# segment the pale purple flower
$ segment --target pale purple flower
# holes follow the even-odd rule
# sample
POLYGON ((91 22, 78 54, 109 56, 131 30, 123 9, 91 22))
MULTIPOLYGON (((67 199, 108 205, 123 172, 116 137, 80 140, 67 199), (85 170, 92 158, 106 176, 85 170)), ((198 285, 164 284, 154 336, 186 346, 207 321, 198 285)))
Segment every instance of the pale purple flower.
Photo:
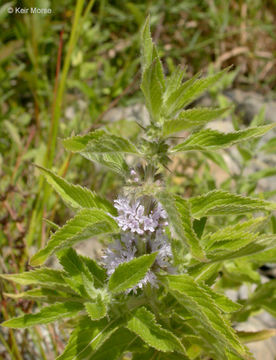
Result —
POLYGON ((141 235, 147 231, 154 232, 161 224, 166 225, 168 224, 163 220, 167 218, 165 210, 162 207, 158 202, 157 208, 148 215, 145 215, 145 207, 141 204, 139 199, 135 201, 131 204, 129 200, 124 197, 122 197, 114 201, 115 207, 118 211, 118 216, 114 218, 123 231, 127 231, 128 230, 132 232, 141 235))
MULTIPOLYGON (((173 269, 170 263, 172 256, 171 246, 163 228, 167 225, 167 214, 159 202, 154 209, 149 214, 145 214, 145 209, 140 199, 132 202, 127 197, 121 197, 114 201, 115 207, 118 211, 118 216, 114 218, 123 231, 119 241, 118 239, 107 248, 103 257, 103 264, 107 271, 109 277, 120 264, 130 261, 136 257, 143 255, 143 249, 145 249, 145 253, 150 253, 157 252, 156 260, 154 266, 155 271, 159 271, 162 269, 169 271, 173 269)), ((153 287, 158 287, 157 278, 153 270, 149 270, 140 282, 126 292, 127 293, 132 291, 135 293, 145 285, 149 283, 153 287)))

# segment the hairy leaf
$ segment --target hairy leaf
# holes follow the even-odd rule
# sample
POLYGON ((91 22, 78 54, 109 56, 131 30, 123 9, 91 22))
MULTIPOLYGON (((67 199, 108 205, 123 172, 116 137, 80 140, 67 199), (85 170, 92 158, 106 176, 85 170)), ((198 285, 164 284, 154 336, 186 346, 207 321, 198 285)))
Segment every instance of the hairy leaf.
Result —
POLYGON ((164 191, 156 195, 158 198, 168 215, 169 220, 173 227, 175 234, 180 241, 184 242, 184 244, 189 246, 194 257, 198 258, 200 260, 204 260, 205 258, 204 252, 199 243, 199 240, 193 229, 189 203, 186 200, 179 197, 174 197, 167 192, 164 191))
POLYGON ((142 78, 141 89, 145 97, 147 107, 153 121, 159 121, 159 119, 162 103, 162 97, 163 91, 161 83, 159 79, 158 70, 158 63, 155 61, 145 70, 142 78))
POLYGON ((75 136, 63 140, 63 144, 66 149, 73 152, 78 152, 85 158, 91 161, 96 162, 108 168, 122 176, 124 176, 129 172, 128 166, 125 161, 121 153, 104 153, 106 154, 93 153, 90 151, 86 151, 85 149, 89 142, 90 141, 97 141, 106 134, 103 130, 97 130, 86 135, 80 136, 75 136))
POLYGON ((75 208, 96 208, 105 210, 114 214, 116 213, 114 207, 106 200, 97 195, 90 190, 79 185, 75 185, 71 184, 61 177, 57 175, 53 172, 45 168, 38 167, 46 179, 49 183, 54 189, 62 198, 68 204, 75 208))
POLYGON ((270 130, 276 125, 271 123, 271 125, 261 126, 244 130, 228 133, 222 133, 216 130, 206 129, 196 132, 189 136, 187 140, 182 143, 177 145, 171 149, 171 153, 197 150, 201 151, 210 150, 216 150, 225 148, 246 140, 262 136, 263 135, 270 130))
POLYGON ((113 293, 119 293, 128 289, 136 285, 139 281, 143 279, 155 260, 157 253, 153 253, 148 255, 144 255, 134 259, 128 262, 123 263, 119 265, 111 276, 108 284, 109 290, 113 293))
POLYGON ((217 216, 222 215, 239 214, 243 214, 251 212, 266 211, 270 211, 276 209, 276 204, 270 202, 235 194, 230 193, 226 191, 220 190, 215 190, 196 197, 190 199, 192 217, 193 216, 196 218, 200 218, 204 216, 208 216, 213 215, 217 216))
POLYGON ((100 209, 84 209, 79 211, 77 215, 66 223, 63 227, 56 231, 51 237, 45 248, 36 253, 31 260, 31 265, 38 265, 42 263, 52 254, 56 251, 67 248, 80 241, 85 240, 98 235, 111 233, 115 233, 119 231, 117 224, 114 220, 100 209))
POLYGON ((180 66, 177 66, 173 72, 167 80, 167 84, 166 87, 163 97, 164 101, 166 102, 171 93, 172 93, 180 87, 183 79, 186 72, 186 70, 181 68, 180 66))
POLYGON ((185 348, 177 337, 172 333, 168 330, 163 328, 157 323, 154 315, 143 306, 136 311, 128 322, 127 328, 132 331, 136 334, 144 341, 150 346, 160 351, 167 352, 171 352, 176 351, 181 353, 185 353, 185 348))
POLYGON ((98 321, 92 321, 88 316, 81 319, 71 335, 68 343, 63 353, 55 360, 82 360, 93 359, 93 354, 114 332, 118 327, 119 322, 115 320, 108 320, 105 318, 98 321))
POLYGON ((5 296, 18 300, 19 299, 26 299, 36 301, 49 303, 62 302, 66 302, 66 301, 70 302, 74 301, 81 302, 83 301, 81 297, 78 296, 73 294, 69 294, 65 292, 62 292, 63 288, 59 289, 60 291, 55 290, 47 288, 37 288, 39 289, 34 289, 28 290, 24 292, 13 294, 5 293, 4 292, 5 296))
POLYGON ((121 359, 121 356, 126 352, 130 350, 134 347, 141 348, 142 344, 141 340, 134 334, 125 328, 120 328, 113 333, 110 337, 102 346, 92 353, 89 359, 94 360, 116 360, 121 359))
POLYGON ((64 302, 64 303, 52 305, 47 307, 42 308, 42 310, 37 313, 31 314, 26 314, 22 316, 8 320, 2 323, 1 326, 12 328, 24 328, 35 325, 40 324, 46 324, 64 318, 72 317, 76 315, 80 311, 83 309, 83 305, 81 303, 73 302, 64 302))
POLYGON ((199 74, 195 75, 194 77, 187 81, 180 87, 170 95, 167 101, 164 105, 164 113, 165 117, 173 116, 175 113, 186 106, 198 97, 205 91, 212 86, 223 77, 223 76, 229 69, 225 69, 220 72, 214 75, 209 76, 205 78, 197 79, 199 74))
POLYGON ((94 281, 94 284, 96 288, 100 287, 104 287, 103 286, 107 277, 106 272, 106 270, 97 263, 94 259, 80 255, 79 256, 81 259, 83 261, 93 277, 94 281))
POLYGON ((247 359, 248 355, 247 351, 239 341, 234 331, 231 327, 229 322, 222 315, 213 298, 209 294, 211 288, 208 292, 191 278, 190 276, 182 274, 183 275, 170 275, 166 277, 168 282, 169 288, 180 304, 186 307, 189 312, 194 315, 195 319, 200 322, 203 329, 208 332, 210 337, 213 338, 213 343, 209 344, 214 348, 216 353, 220 355, 222 359, 227 358, 225 351, 227 349, 232 351, 237 355, 241 356, 242 359, 247 359))
POLYGON ((42 268, 30 271, 17 274, 0 274, 0 277, 7 280, 13 281, 21 285, 41 285, 48 288, 60 288, 64 289, 69 288, 64 279, 64 272, 59 270, 49 269, 51 268, 42 267, 42 268))
POLYGON ((219 117, 226 112, 228 108, 217 109, 209 108, 194 108, 196 109, 191 109, 183 111, 174 119, 165 121, 163 127, 163 136, 168 136, 177 132, 193 128, 199 126, 201 126, 219 117))
POLYGON ((82 275, 84 275, 88 278, 92 285, 94 281, 93 277, 84 263, 77 253, 72 247, 63 251, 59 257, 59 261, 62 266, 67 274, 65 278, 66 283, 75 291, 80 295, 86 297, 87 293, 85 289, 83 284, 82 275))
POLYGON ((134 145, 128 140, 124 138, 114 135, 105 133, 96 139, 90 140, 86 146, 81 152, 83 154, 87 153, 96 154, 103 154, 125 153, 138 154, 138 151, 134 145))
POLYGON ((105 304, 101 298, 99 297, 94 303, 90 302, 85 303, 85 308, 91 320, 98 320, 106 316, 107 312, 107 309, 105 304))

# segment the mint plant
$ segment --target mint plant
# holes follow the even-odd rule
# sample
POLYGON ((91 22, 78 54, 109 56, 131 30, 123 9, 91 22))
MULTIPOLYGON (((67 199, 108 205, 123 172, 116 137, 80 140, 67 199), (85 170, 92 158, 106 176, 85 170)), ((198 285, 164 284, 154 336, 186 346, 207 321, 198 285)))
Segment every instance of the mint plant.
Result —
POLYGON ((258 283, 258 267, 275 258, 276 235, 267 233, 270 213, 276 205, 259 197, 248 197, 218 189, 193 197, 185 198, 173 193, 166 185, 167 170, 173 157, 183 153, 187 157, 192 150, 205 154, 259 137, 271 129, 273 125, 253 126, 247 129, 226 133, 204 128, 205 124, 221 116, 228 108, 185 108, 223 77, 227 69, 202 79, 198 74, 183 83, 185 72, 178 67, 170 76, 165 77, 159 56, 150 34, 149 18, 142 30, 142 76, 141 87, 151 121, 143 130, 143 136, 135 143, 101 129, 82 136, 75 136, 62 140, 66 149, 108 168, 124 180, 124 185, 113 204, 86 188, 71 184, 47 168, 39 168, 47 181, 70 207, 76 210, 75 216, 52 233, 46 247, 38 251, 31 259, 31 266, 42 266, 21 274, 2 274, 2 278, 26 286, 35 286, 19 294, 5 294, 15 298, 29 299, 49 304, 35 313, 27 314, 5 321, 2 326, 13 328, 23 328, 69 318, 73 329, 68 344, 57 360, 106 359, 157 359, 253 359, 244 343, 272 336, 271 330, 249 333, 234 331, 235 322, 246 320, 250 314, 262 308, 275 314, 274 280, 259 286, 247 299, 233 302, 224 293, 225 288, 245 282, 258 283), (98 261, 78 254, 72 245, 98 236, 108 244, 103 256, 98 261), (42 265, 54 253, 64 269, 58 271, 42 265), (190 132, 184 140, 171 135, 184 131, 190 132), (231 272, 236 274, 236 279, 228 279, 231 272), (216 218, 222 218, 225 222, 217 222, 216 218))

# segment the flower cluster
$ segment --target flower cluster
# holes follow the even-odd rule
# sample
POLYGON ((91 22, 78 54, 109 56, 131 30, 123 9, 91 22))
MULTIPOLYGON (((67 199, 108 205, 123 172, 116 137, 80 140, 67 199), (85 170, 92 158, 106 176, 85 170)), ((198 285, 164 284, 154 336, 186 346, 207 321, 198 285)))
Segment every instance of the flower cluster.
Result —
MULTIPOLYGON (((149 215, 145 215, 145 209, 139 199, 131 204, 129 200, 124 197, 122 197, 114 201, 115 205, 114 205, 117 209, 119 214, 118 217, 114 217, 123 231, 127 231, 128 230, 134 233, 141 235, 148 231, 153 232, 161 225, 166 218, 166 213, 160 204, 158 202, 157 208, 151 211, 149 215)), ((167 223, 162 224, 167 226, 167 223)))
MULTIPOLYGON (((172 256, 172 251, 166 235, 164 231, 164 227, 167 223, 166 218, 166 213, 159 203, 156 206, 149 214, 145 214, 145 209, 140 200, 131 203, 127 198, 120 198, 115 201, 115 207, 117 208, 119 215, 114 217, 123 231, 120 237, 106 249, 104 256, 102 257, 103 263, 107 270, 109 277, 121 263, 127 262, 143 254, 140 249, 145 249, 143 253, 150 253, 157 252, 155 264, 155 270, 164 269, 171 272, 173 269, 170 263, 172 256)), ((157 287, 157 277, 153 271, 149 270, 143 279, 134 287, 128 291, 136 292, 138 288, 142 288, 145 284, 150 283, 152 287, 157 287)))

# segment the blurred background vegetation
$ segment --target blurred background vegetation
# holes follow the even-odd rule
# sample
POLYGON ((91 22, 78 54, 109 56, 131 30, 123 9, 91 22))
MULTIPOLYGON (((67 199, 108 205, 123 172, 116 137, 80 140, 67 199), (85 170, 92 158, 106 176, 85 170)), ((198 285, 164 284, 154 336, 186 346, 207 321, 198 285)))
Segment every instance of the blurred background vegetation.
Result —
MULTIPOLYGON (((168 73, 179 64, 187 69, 187 78, 199 71, 210 73, 233 64, 232 70, 218 87, 214 88, 208 101, 216 105, 227 105, 231 101, 219 94, 219 90, 234 88, 261 93, 268 99, 275 99, 276 69, 275 55, 276 51, 276 0, 139 0, 135 1, 107 0, 86 1, 82 0, 69 0, 51 1, 47 0, 5 1, 1 0, 0 5, 0 227, 0 271, 6 273, 18 272, 28 269, 28 256, 45 244, 53 223, 63 224, 70 214, 39 175, 33 164, 37 164, 52 168, 70 181, 84 185, 110 198, 114 198, 122 181, 105 169, 97 167, 78 156, 73 156, 65 152, 59 140, 72 134, 84 133, 102 126, 108 126, 110 131, 128 136, 134 139, 139 135, 139 126, 128 124, 124 114, 113 120, 109 115, 116 108, 130 108, 143 102, 139 87, 139 44, 140 30, 147 14, 151 14, 153 38, 157 42, 163 62, 168 73), (51 14, 9 14, 7 10, 11 7, 31 8, 51 8, 51 14)), ((66 329, 61 331, 51 326, 20 332, 0 333, 0 359, 52 359, 62 350, 66 329)), ((202 172, 196 173, 204 160, 192 157, 170 167, 176 175, 169 180, 177 192, 193 194, 200 182, 201 189, 206 190, 216 186, 209 167, 203 181, 202 172), (191 167, 193 172, 184 171, 191 167)), ((7 298, 5 292, 20 292, 9 284, 0 284, 1 297, 0 320, 11 317, 17 312, 29 312, 34 305, 32 301, 16 302, 7 298)), ((251 193, 255 190, 258 179, 252 180, 246 188, 236 178, 236 191, 251 193)), ((240 173, 254 154, 254 144, 249 148, 240 149, 244 163, 240 173)), ((242 125, 242 120, 231 107, 232 122, 237 129, 242 125)), ((222 168, 226 166, 222 158, 210 159, 222 168)), ((263 121, 261 112, 254 122, 263 121)), ((222 186, 229 187, 229 177, 222 186)))

